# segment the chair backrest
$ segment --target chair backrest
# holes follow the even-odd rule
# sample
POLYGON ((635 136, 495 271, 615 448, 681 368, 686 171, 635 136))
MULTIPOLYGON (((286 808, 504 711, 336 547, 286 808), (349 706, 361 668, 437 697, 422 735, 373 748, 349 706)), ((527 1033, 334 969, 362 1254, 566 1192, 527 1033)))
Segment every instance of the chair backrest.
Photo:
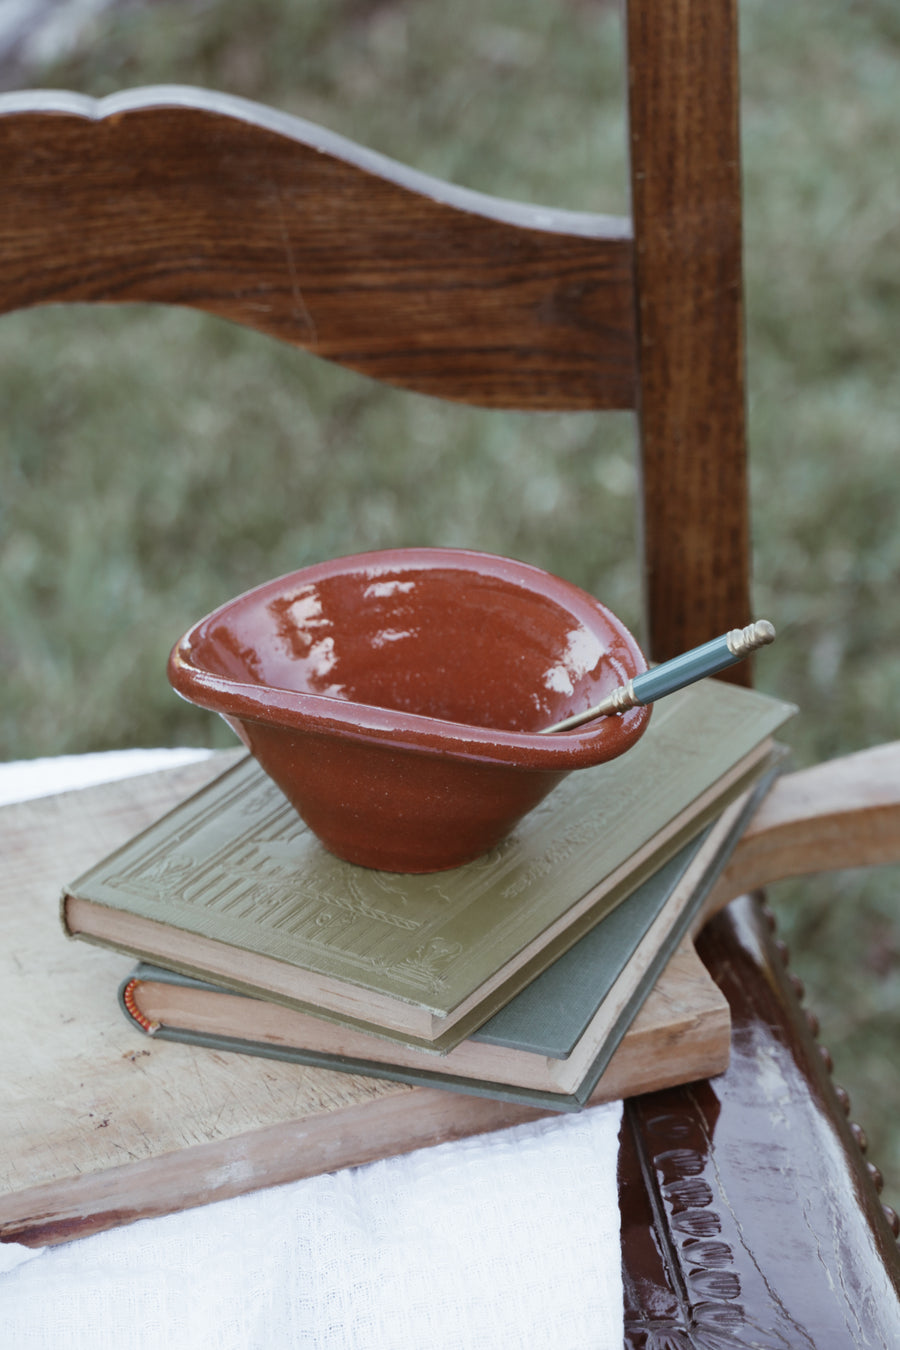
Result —
MULTIPOLYGON (((443 184, 304 122, 245 101, 189 88, 157 87, 95 100, 71 94, 36 92, 0 96, 0 312, 47 303, 145 301, 194 306, 247 325, 392 384, 482 406, 543 410, 636 409, 638 414, 648 653, 662 660, 750 619, 743 353, 741 205, 735 0, 626 0, 632 216, 629 220, 521 206, 443 184)), ((745 665, 732 678, 749 679, 745 665)))

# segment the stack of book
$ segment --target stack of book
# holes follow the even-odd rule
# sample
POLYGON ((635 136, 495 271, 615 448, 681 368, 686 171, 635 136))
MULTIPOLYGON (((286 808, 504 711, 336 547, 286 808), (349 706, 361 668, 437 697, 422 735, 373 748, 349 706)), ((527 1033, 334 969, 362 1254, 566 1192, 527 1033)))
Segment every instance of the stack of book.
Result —
MULTIPOLYGON (((136 1028, 155 1037, 563 1110, 580 1109, 590 1098, 649 997, 677 979, 677 953, 780 759, 774 735, 794 709, 759 693, 708 679, 658 703, 642 741, 617 761, 571 774, 492 854, 452 871, 418 876, 382 873, 354 866, 329 856, 251 757, 242 761, 65 889, 62 924, 71 936, 131 954, 141 962, 118 991, 123 1010, 136 1028)), ((662 1030, 657 1045, 667 1084, 679 1080, 679 1064, 662 1030)), ((728 1035, 718 1037, 703 1071, 724 1067, 728 1035)), ((697 1063, 686 1056, 681 1080, 698 1076, 697 1063)))

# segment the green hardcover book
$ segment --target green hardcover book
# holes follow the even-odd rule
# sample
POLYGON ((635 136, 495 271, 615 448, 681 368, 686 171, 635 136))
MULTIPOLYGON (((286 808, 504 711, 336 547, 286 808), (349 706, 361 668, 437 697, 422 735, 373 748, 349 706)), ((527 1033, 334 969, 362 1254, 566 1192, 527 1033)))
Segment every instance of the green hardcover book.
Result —
POLYGON ((468 1039, 442 1057, 430 1051, 394 1044, 380 1037, 143 963, 120 984, 118 1001, 129 1020, 147 1034, 165 1039, 376 1077, 384 1077, 556 1109, 577 1110, 586 1103, 727 862, 745 824, 777 770, 773 767, 758 786, 727 808, 718 821, 707 827, 468 1039))
POLYGON ((63 894, 62 915, 66 932, 191 976, 418 1045, 446 1050, 463 1040, 697 834, 765 770, 774 733, 795 709, 775 699, 718 681, 705 681, 661 701, 642 740, 627 754, 608 764, 570 774, 490 855, 449 872, 408 877, 355 867, 328 854, 252 758, 242 762, 71 885, 63 894))

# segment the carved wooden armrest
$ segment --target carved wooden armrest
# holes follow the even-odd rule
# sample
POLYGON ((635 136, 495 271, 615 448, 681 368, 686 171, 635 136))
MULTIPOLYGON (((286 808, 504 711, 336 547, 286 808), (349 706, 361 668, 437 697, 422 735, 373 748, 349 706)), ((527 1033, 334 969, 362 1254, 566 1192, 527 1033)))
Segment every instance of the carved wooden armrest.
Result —
POLYGON ((710 896, 697 923, 697 928, 737 896, 790 876, 900 861, 900 740, 782 776, 752 818, 728 866, 710 896))

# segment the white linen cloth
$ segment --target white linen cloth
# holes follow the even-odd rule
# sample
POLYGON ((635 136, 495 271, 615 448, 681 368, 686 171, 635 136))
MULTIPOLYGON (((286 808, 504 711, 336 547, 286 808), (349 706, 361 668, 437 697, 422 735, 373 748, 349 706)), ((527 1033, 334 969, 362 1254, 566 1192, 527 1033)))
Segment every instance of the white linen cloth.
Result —
MULTIPOLYGON (((179 1350, 516 1350, 619 1350, 623 1340, 620 1226, 616 1177, 621 1103, 614 1103, 222 1201, 37 1251, 15 1244, 0 1244, 0 1350, 159 1350, 161 1338, 179 1350)), ((204 751, 150 751, 0 765, 0 802, 24 798, 100 780, 115 778, 199 757, 204 751)))

